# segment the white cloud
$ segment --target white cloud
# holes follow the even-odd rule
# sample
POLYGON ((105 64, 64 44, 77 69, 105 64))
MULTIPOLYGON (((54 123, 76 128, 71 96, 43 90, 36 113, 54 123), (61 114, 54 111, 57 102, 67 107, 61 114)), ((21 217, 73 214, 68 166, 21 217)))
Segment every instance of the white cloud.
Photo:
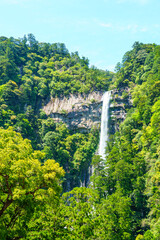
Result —
POLYGON ((142 26, 138 26, 137 24, 118 24, 114 23, 116 24, 108 23, 102 23, 98 24, 102 27, 107 28, 112 28, 112 30, 123 32, 125 31, 129 31, 133 33, 135 33, 141 31, 147 31, 147 28, 142 26))
POLYGON ((155 23, 154 28, 160 28, 160 24, 156 24, 155 23))
POLYGON ((26 0, 6 0, 3 2, 10 4, 18 4, 28 1, 26 0))
POLYGON ((144 24, 144 25, 140 23, 128 23, 108 22, 103 22, 97 21, 96 23, 101 27, 105 29, 106 29, 106 31, 110 29, 111 30, 115 32, 119 32, 123 33, 124 32, 128 32, 130 34, 144 33, 148 33, 152 34, 154 32, 159 30, 160 29, 160 25, 159 23, 155 24, 144 24))
POLYGON ((147 4, 147 2, 148 4, 150 0, 117 0, 117 3, 137 3, 143 5, 147 4))
POLYGON ((136 24, 131 24, 124 26, 124 31, 128 30, 132 32, 133 33, 135 33, 139 31, 139 26, 136 24))
POLYGON ((143 27, 139 30, 142 32, 147 32, 148 30, 148 28, 147 27, 143 27))
POLYGON ((3 3, 16 5, 21 4, 23 4, 29 2, 34 2, 32 1, 38 2, 42 0, 2 0, 3 3))
POLYGON ((111 29, 112 31, 121 32, 127 32, 132 34, 141 33, 151 32, 154 29, 158 29, 160 28, 160 24, 148 25, 143 25, 135 23, 129 23, 131 24, 126 23, 122 24, 118 23, 114 22, 116 23, 107 23, 103 22, 99 23, 101 22, 98 23, 100 27, 102 27, 107 30, 107 29, 111 29))
POLYGON ((100 23, 100 26, 107 28, 111 28, 112 26, 112 24, 110 23, 100 23))

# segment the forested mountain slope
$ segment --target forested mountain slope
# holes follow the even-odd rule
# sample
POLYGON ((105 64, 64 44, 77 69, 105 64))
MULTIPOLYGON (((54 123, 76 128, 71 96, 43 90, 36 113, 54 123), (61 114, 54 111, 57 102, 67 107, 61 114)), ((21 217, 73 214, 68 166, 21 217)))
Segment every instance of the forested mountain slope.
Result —
POLYGON ((56 43, 52 44, 46 43, 39 43, 31 33, 28 36, 21 39, 8 38, 4 37, 0 37, 0 126, 6 128, 12 125, 14 130, 22 134, 23 137, 30 139, 34 149, 41 150, 46 153, 44 161, 50 158, 55 159, 65 169, 66 173, 65 177, 68 179, 68 183, 64 182, 64 189, 71 189, 76 186, 80 186, 82 181, 85 186, 88 180, 85 180, 92 156, 98 144, 98 129, 94 129, 89 133, 83 134, 73 128, 71 132, 63 123, 56 124, 51 118, 49 118, 42 109, 47 101, 57 98, 68 97, 72 94, 85 96, 86 94, 98 91, 103 91, 107 90, 113 74, 109 72, 100 70, 93 67, 90 68, 88 59, 79 57, 78 52, 70 54, 63 43, 56 43))
POLYGON ((139 240, 160 239, 159 215, 160 156, 159 158, 160 140, 160 46, 135 42, 132 50, 127 52, 122 59, 122 63, 118 63, 116 67, 116 74, 90 67, 88 59, 79 57, 78 53, 69 53, 64 44, 57 44, 39 43, 31 33, 26 37, 19 39, 0 37, 0 127, 0 235, 4 240, 25 239, 34 240, 41 239, 56 240, 60 239, 69 240, 83 239, 110 240, 139 240), (105 91, 109 89, 122 92, 122 99, 130 98, 133 106, 130 110, 126 105, 127 114, 124 121, 120 124, 119 129, 115 134, 111 136, 106 150, 107 154, 106 159, 102 165, 100 156, 94 155, 99 141, 99 129, 92 129, 86 133, 70 130, 62 123, 55 123, 52 118, 48 117, 42 109, 48 98, 53 98, 79 94, 84 95, 94 91, 105 91), (94 170, 89 188, 79 187, 92 160, 94 170), (62 180, 65 193, 60 193, 62 180), (68 189, 74 189, 68 193, 68 189))
POLYGON ((120 194, 127 199, 130 198, 130 206, 132 226, 131 228, 133 240, 138 235, 137 239, 160 239, 159 222, 159 183, 160 185, 159 178, 160 174, 159 169, 159 158, 160 134, 159 130, 160 118, 160 52, 160 46, 156 46, 155 44, 144 44, 136 42, 133 46, 133 50, 126 53, 123 58, 122 63, 117 64, 117 72, 115 80, 112 87, 115 87, 119 89, 123 87, 128 87, 132 96, 133 108, 130 109, 125 120, 120 127, 120 131, 113 136, 111 136, 111 140, 108 145, 107 170, 107 175, 105 184, 107 193, 112 196, 120 194))

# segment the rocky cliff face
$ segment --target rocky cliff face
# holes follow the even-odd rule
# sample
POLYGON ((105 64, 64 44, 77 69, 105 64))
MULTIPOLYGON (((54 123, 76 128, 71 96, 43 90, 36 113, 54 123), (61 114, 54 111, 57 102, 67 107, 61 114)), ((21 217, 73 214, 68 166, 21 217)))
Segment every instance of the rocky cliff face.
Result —
POLYGON ((71 129, 77 129, 81 131, 86 131, 90 130, 93 126, 99 127, 100 126, 101 116, 102 98, 103 94, 102 92, 96 92, 86 95, 71 95, 67 98, 68 97, 58 98, 51 98, 49 102, 43 107, 43 109, 47 115, 48 115, 52 118, 57 122, 61 121, 67 124, 67 126, 71 129))
POLYGON ((110 117, 109 126, 109 134, 113 134, 120 129, 119 128, 120 123, 124 121, 126 116, 127 111, 132 107, 132 101, 131 97, 130 90, 129 88, 122 88, 118 90, 116 89, 115 89, 111 91, 112 98, 110 106, 110 117))
MULTIPOLYGON (((93 126, 100 127, 101 118, 102 104, 102 100, 103 92, 94 92, 87 95, 72 95, 72 93, 69 97, 57 98, 51 98, 48 102, 43 108, 46 114, 52 118, 57 122, 61 121, 67 124, 68 127, 73 130, 77 129, 82 132, 89 131, 93 126)), ((122 121, 124 121, 126 114, 127 110, 132 107, 132 102, 129 88, 123 88, 119 90, 115 89, 111 91, 110 115, 109 126, 109 133, 112 134, 119 130, 119 126, 122 121)))
MULTIPOLYGON (((73 130, 78 130, 81 132, 86 132, 90 130, 94 126, 100 129, 101 118, 102 104, 102 100, 103 92, 95 92, 87 95, 71 95, 67 98, 68 97, 58 98, 52 98, 47 102, 43 108, 46 114, 52 118, 57 122, 61 121, 67 124, 68 127, 73 130)), ((113 134, 119 130, 119 126, 121 122, 125 119, 127 109, 131 107, 132 103, 128 87, 124 89, 116 90, 116 89, 111 91, 111 99, 109 113, 109 134, 113 134)), ((90 177, 92 169, 89 162, 85 169, 83 170, 79 180, 77 180, 81 186, 88 186, 90 177)), ((72 184, 69 179, 67 179, 66 186, 67 191, 70 191, 72 188, 72 184)))

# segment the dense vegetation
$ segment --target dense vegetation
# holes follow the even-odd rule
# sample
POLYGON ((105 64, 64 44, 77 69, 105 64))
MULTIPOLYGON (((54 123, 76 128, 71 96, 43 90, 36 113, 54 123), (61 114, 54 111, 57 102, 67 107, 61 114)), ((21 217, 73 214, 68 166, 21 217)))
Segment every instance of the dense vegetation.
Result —
POLYGON ((109 195, 120 194, 120 198, 130 199, 130 209, 131 215, 130 219, 132 223, 131 227, 132 237, 127 239, 160 239, 159 218, 160 220, 159 209, 159 175, 159 148, 160 140, 159 142, 160 106, 160 46, 156 46, 155 44, 143 44, 138 42, 134 42, 133 49, 124 55, 122 63, 117 65, 117 72, 113 87, 122 88, 129 87, 134 107, 129 111, 125 120, 120 127, 120 131, 113 136, 112 139, 108 145, 107 170, 107 185, 105 182, 106 191, 109 195))
POLYGON ((160 239, 159 189, 160 181, 160 94, 160 46, 153 44, 144 44, 137 42, 133 45, 133 49, 125 54, 121 63, 117 64, 114 78, 110 72, 99 70, 94 67, 89 67, 88 59, 79 57, 78 53, 69 53, 64 44, 57 44, 39 43, 31 33, 26 37, 19 39, 0 37, 0 127, 0 237, 5 240, 24 239, 35 240, 39 239, 74 240, 79 239, 112 240, 147 240, 160 239), (98 129, 92 129, 89 133, 72 132, 62 123, 56 123, 40 109, 49 97, 62 96, 67 96, 72 93, 77 94, 86 94, 91 91, 104 90, 116 88, 123 91, 123 97, 128 98, 128 88, 134 106, 128 111, 125 121, 120 125, 120 130, 111 136, 106 150, 107 154, 106 160, 102 165, 100 156, 94 155, 98 142, 98 129), (92 176, 92 182, 88 188, 79 187, 87 169, 92 161, 94 172, 92 176), (73 190, 67 192, 68 188, 73 190))
POLYGON ((51 158, 55 159, 65 169, 66 173, 65 177, 71 186, 67 187, 66 181, 63 182, 64 189, 71 188, 79 186, 87 170, 98 143, 98 130, 94 129, 89 134, 83 134, 77 131, 72 132, 63 124, 57 124, 44 113, 41 107, 51 98, 69 96, 69 94, 80 94, 84 95, 93 91, 101 91, 108 88, 110 82, 113 74, 107 71, 103 71, 92 67, 90 69, 88 59, 79 57, 78 52, 70 54, 63 43, 58 43, 51 44, 47 43, 39 43, 31 33, 28 36, 21 39, 8 38, 4 37, 0 37, 0 126, 6 129, 10 126, 16 131, 22 134, 23 137, 31 140, 32 147, 37 150, 41 150, 46 154, 44 160, 51 158))

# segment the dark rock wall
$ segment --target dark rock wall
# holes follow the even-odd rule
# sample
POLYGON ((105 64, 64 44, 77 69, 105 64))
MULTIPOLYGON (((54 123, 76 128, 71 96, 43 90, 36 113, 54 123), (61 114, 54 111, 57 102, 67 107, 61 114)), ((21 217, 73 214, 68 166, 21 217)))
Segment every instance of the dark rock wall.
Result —
POLYGON ((115 89, 111 91, 111 95, 112 97, 110 105, 110 112, 109 129, 109 134, 113 134, 117 131, 119 131, 119 127, 120 123, 124 121, 126 116, 127 111, 132 107, 132 101, 131 97, 130 90, 129 88, 122 88, 118 90, 116 89, 115 89))

